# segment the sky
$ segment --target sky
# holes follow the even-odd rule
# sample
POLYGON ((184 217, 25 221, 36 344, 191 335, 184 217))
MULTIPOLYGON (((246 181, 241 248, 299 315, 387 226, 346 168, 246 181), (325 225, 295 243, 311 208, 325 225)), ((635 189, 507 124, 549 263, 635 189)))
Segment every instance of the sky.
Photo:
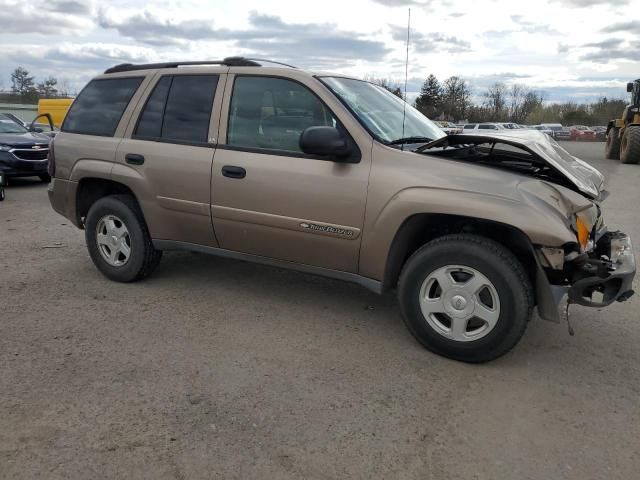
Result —
POLYGON ((137 2, 118 0, 0 0, 0 89, 10 89, 10 74, 16 66, 24 66, 39 80, 50 75, 67 81, 75 90, 108 67, 120 63, 139 63, 174 60, 213 60, 235 55, 273 59, 314 70, 344 73, 355 77, 378 76, 404 84, 408 9, 412 9, 407 90, 409 99, 415 98, 423 81, 431 72, 441 80, 455 74, 467 79, 478 98, 487 86, 497 81, 523 84, 545 93, 547 101, 591 101, 602 95, 612 98, 626 98, 625 83, 640 76, 640 0, 324 0, 320 2, 281 0, 208 0, 153 0, 137 2))

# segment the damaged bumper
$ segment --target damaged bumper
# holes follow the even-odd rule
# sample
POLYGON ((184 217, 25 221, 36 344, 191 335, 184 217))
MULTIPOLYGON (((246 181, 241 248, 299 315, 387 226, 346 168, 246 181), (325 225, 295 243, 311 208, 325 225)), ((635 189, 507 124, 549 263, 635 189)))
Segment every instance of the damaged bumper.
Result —
POLYGON ((625 301, 633 295, 632 283, 636 272, 636 265, 630 237, 621 232, 609 232, 600 239, 593 254, 589 257, 577 263, 573 276, 574 281, 568 291, 569 302, 591 307, 605 307, 616 301, 625 301))
POLYGON ((564 264, 559 258, 560 249, 540 249, 538 257, 538 271, 536 279, 538 310, 541 317, 548 320, 559 322, 558 306, 566 294, 569 302, 591 307, 605 307, 616 301, 622 302, 630 298, 634 293, 632 283, 637 269, 630 237, 622 232, 607 232, 599 238, 593 251, 579 256, 564 264), (561 269, 567 281, 563 284, 552 284, 545 269, 551 271, 561 269))

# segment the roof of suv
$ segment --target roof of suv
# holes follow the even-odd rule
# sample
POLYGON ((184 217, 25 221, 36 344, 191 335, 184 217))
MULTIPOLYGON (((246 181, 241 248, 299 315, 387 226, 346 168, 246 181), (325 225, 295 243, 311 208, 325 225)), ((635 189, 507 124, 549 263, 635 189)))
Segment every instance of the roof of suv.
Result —
POLYGON ((200 66, 215 65, 233 67, 261 67, 261 62, 274 64, 290 68, 298 68, 294 66, 280 62, 265 59, 249 58, 236 56, 234 57, 228 57, 222 60, 206 61, 195 61, 169 62, 142 64, 133 64, 127 63, 116 65, 105 70, 104 74, 153 69, 172 68, 176 68, 182 66, 200 66))

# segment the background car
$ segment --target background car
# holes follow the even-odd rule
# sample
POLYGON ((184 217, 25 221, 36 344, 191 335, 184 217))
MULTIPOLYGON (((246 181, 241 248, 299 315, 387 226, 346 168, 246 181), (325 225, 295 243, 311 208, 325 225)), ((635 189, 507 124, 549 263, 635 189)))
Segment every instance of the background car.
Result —
POLYGON ((11 119, 0 115, 0 171, 4 174, 5 178, 38 176, 41 180, 48 182, 51 178, 48 174, 48 147, 50 138, 37 132, 33 132, 11 119))
POLYGON ((435 121, 436 124, 444 131, 449 135, 462 133, 462 129, 452 122, 444 121, 435 121))
POLYGON ((552 137, 554 136, 554 132, 553 131, 550 127, 542 125, 536 125, 532 128, 541 131, 546 134, 552 137))
POLYGON ((573 141, 596 141, 596 133, 587 126, 579 125, 575 125, 570 127, 570 139, 573 141))
POLYGON ((499 123, 491 123, 486 122, 482 123, 473 123, 465 124, 463 128, 465 132, 469 130, 504 130, 505 128, 499 123))
POLYGON ((48 114, 42 114, 37 116, 34 120, 36 120, 41 117, 45 117, 48 121, 48 123, 34 122, 36 121, 26 122, 15 115, 11 113, 1 113, 0 118, 4 118, 9 119, 33 132, 37 132, 52 138, 60 131, 53 123, 52 120, 48 114))
POLYGON ((522 129, 522 128, 519 124, 511 122, 502 122, 498 124, 501 125, 502 125, 503 128, 508 129, 522 129))
POLYGON ((542 123, 540 125, 549 129, 553 132, 552 137, 557 140, 571 140, 570 130, 568 127, 564 127, 559 123, 542 123))
POLYGON ((597 141, 605 141, 606 139, 606 135, 607 127, 605 126, 592 126, 591 129, 595 132, 597 141))

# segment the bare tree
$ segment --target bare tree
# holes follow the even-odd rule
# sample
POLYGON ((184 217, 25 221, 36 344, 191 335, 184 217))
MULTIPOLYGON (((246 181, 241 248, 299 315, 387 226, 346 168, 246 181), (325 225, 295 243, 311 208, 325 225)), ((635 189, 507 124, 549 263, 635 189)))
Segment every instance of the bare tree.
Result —
POLYGON ((400 83, 390 78, 377 77, 373 75, 365 75, 364 80, 384 88, 398 97, 402 99, 404 98, 400 83))
POLYGON ((507 106, 507 94, 508 90, 506 85, 501 82, 497 82, 490 86, 483 95, 483 105, 493 121, 503 121, 507 119, 508 113, 506 106, 507 106))
POLYGON ((58 82, 56 78, 49 76, 48 78, 44 79, 44 81, 37 84, 37 89, 40 96, 45 97, 49 97, 56 96, 58 92, 56 86, 58 82))

